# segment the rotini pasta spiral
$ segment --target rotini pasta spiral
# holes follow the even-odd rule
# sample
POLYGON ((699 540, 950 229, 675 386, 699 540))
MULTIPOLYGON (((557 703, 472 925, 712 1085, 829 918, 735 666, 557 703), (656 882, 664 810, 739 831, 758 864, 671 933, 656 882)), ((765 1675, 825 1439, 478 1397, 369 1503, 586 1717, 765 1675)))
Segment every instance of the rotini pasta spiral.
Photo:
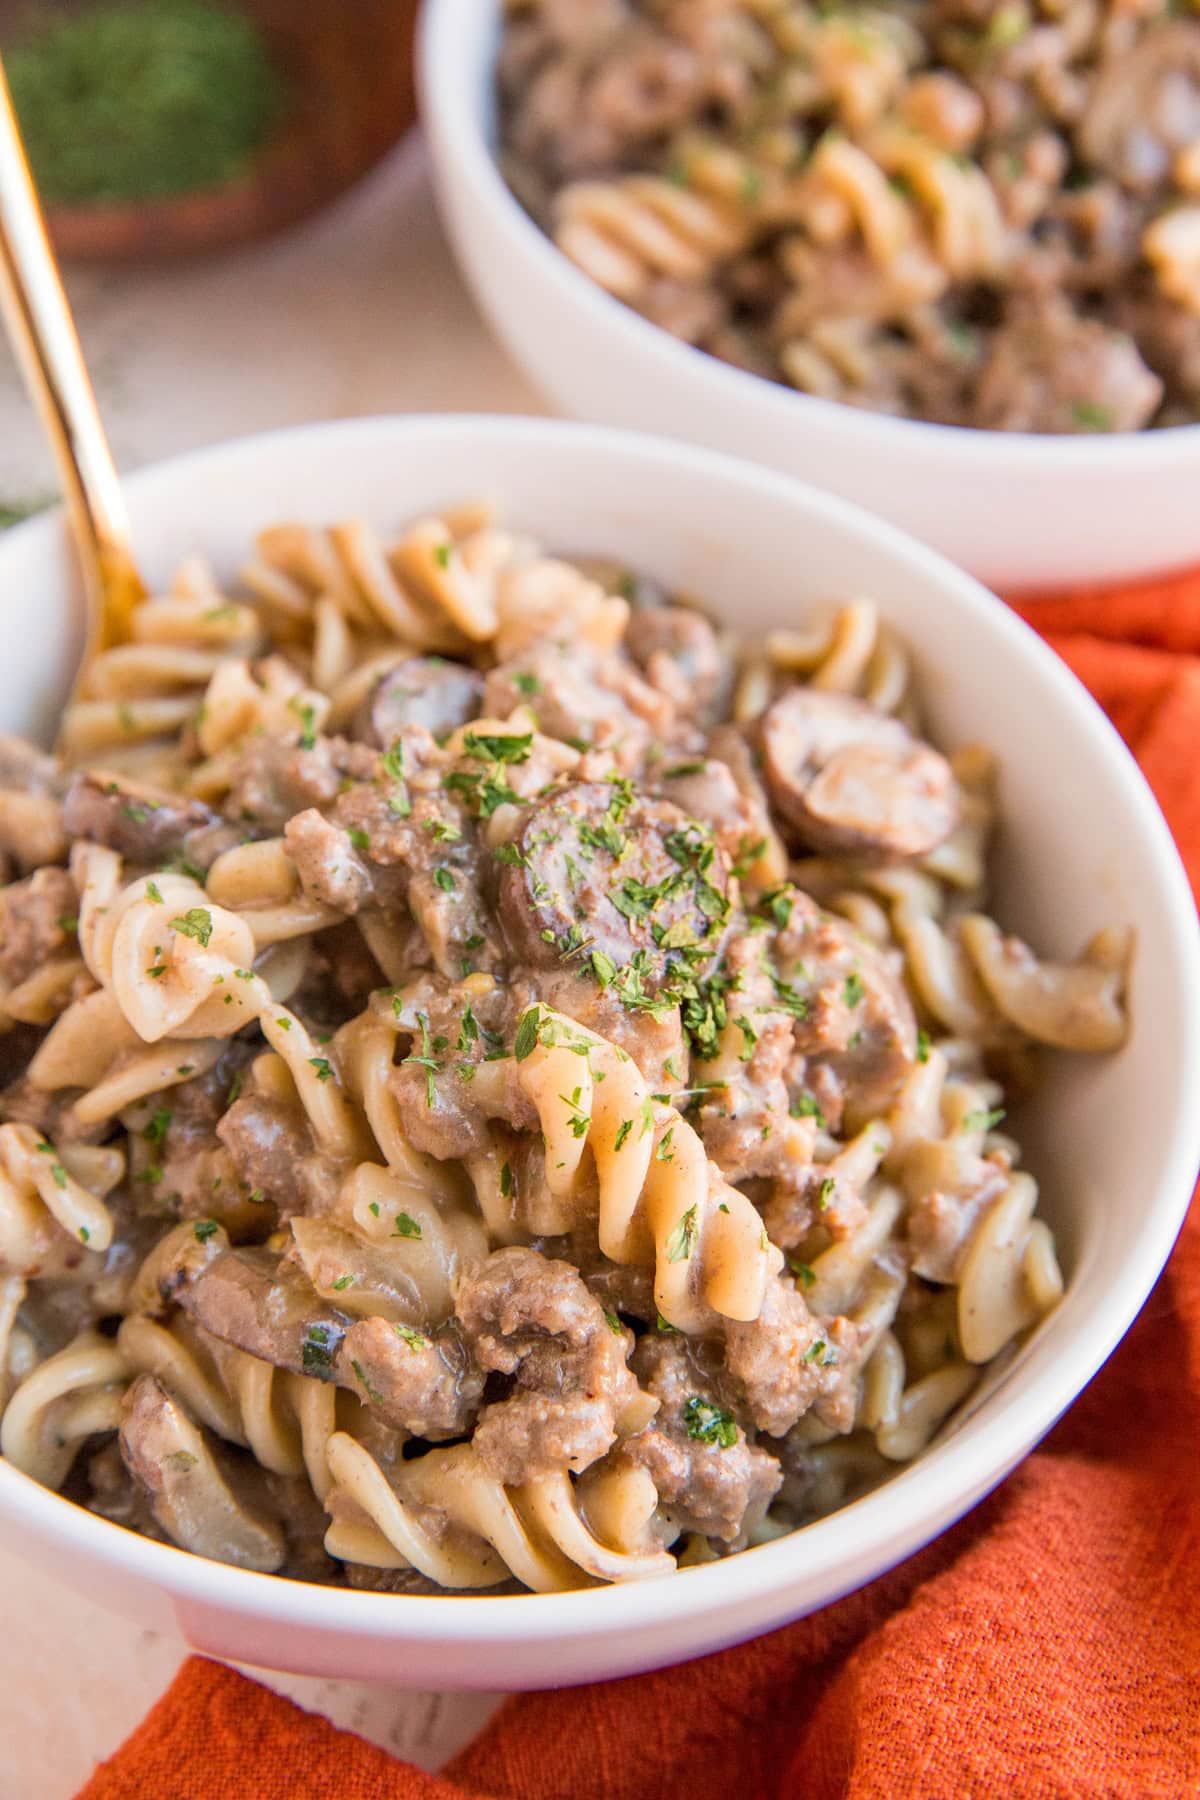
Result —
POLYGON ((766 1237, 759 1214, 710 1164, 699 1136, 675 1109, 655 1099, 632 1058, 549 1008, 539 1007, 522 1016, 517 1045, 517 1079, 536 1110, 546 1146, 546 1182, 552 1196, 567 1204, 559 1229, 569 1227, 571 1196, 578 1186, 585 1149, 591 1154, 599 1190, 599 1248, 613 1263, 652 1265, 657 1311, 680 1331, 701 1331, 712 1314, 748 1321, 758 1317, 767 1280, 783 1261, 766 1237), (531 1045, 523 1055, 522 1032, 531 1045))
MULTIPOLYGON (((596 1581, 645 1579, 672 1572, 675 1562, 666 1552, 609 1546, 590 1529, 579 1491, 565 1474, 543 1477, 512 1493, 487 1474, 470 1445, 432 1451, 418 1462, 403 1464, 391 1484, 369 1452, 353 1438, 339 1433, 329 1443, 329 1462, 335 1478, 334 1505, 348 1500, 371 1524, 335 1518, 325 1540, 332 1554, 383 1567, 412 1566, 442 1587, 467 1589, 495 1585, 511 1574, 535 1592, 554 1592, 596 1581)), ((606 1520, 623 1512, 651 1514, 656 1501, 652 1486, 636 1470, 617 1478, 634 1491, 617 1500, 607 1494, 606 1520)))
POLYGON ((81 1446, 96 1434, 115 1430, 120 1422, 120 1406, 127 1382, 128 1367, 119 1348, 96 1332, 88 1331, 34 1369, 17 1387, 8 1402, 0 1426, 0 1449, 7 1460, 43 1485, 57 1489, 64 1482, 81 1446))
POLYGON ((564 189, 557 201, 555 236, 560 247, 602 286, 622 300, 637 301, 654 278, 665 276, 684 283, 698 283, 710 276, 718 263, 744 247, 747 231, 736 210, 719 200, 684 191, 670 182, 648 176, 630 176, 614 182, 578 182, 564 189))
MULTIPOLYGON (((69 1164, 94 1163, 105 1154, 76 1146, 66 1152, 67 1162, 53 1144, 28 1125, 9 1123, 0 1126, 0 1232, 4 1233, 3 1258, 6 1267, 29 1276, 49 1272, 48 1265, 62 1265, 67 1246, 62 1245, 58 1234, 99 1253, 108 1249, 115 1233, 112 1216, 102 1198, 76 1179, 69 1164)), ((115 1178, 120 1179, 120 1157, 115 1178)))

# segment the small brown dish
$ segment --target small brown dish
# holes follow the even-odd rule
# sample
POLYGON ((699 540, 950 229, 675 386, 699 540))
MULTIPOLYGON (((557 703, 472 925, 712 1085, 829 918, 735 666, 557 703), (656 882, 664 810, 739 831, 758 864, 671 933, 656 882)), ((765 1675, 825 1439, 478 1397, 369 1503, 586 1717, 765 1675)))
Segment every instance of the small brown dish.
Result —
MULTIPOLYGON (((373 167, 402 136, 415 117, 412 49, 415 0, 241 0, 239 4, 260 26, 287 85, 289 99, 284 122, 244 177, 221 188, 141 202, 112 202, 47 207, 47 221, 56 253, 69 260, 113 263, 181 257, 268 235, 298 220, 340 195, 373 167)), ((0 0, 0 28, 16 21, 18 8, 0 0)))

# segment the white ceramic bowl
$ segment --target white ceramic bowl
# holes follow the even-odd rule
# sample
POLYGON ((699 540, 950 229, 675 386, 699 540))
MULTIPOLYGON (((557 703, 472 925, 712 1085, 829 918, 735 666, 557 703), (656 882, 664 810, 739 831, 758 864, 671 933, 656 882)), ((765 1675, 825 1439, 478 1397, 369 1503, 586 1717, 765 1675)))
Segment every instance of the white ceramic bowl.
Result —
MULTIPOLYGON (((730 1559, 655 1582, 555 1596, 412 1598, 309 1586, 213 1564, 128 1532, 48 1492, 0 1462, 0 1522, 8 1543, 116 1609, 222 1657, 297 1671, 428 1687, 556 1685, 631 1672, 721 1647, 817 1608, 874 1577, 935 1535, 993 1487, 1057 1418, 1112 1350, 1145 1298, 1177 1234, 1200 1153, 1200 960, 1190 894, 1163 821, 1133 762, 1090 698, 1032 632, 968 577, 886 525, 835 499, 711 453, 594 428, 508 419, 420 418, 321 425, 229 444, 141 472, 127 483, 139 553, 153 584, 195 547, 231 576, 259 525, 288 516, 319 522, 360 513, 386 528, 456 497, 494 495, 510 518, 566 551, 615 553, 664 582, 701 594, 747 631, 798 620, 811 600, 846 594, 873 595, 914 649, 935 736, 950 745, 980 738, 1001 753, 1004 817, 1000 913, 1050 952, 1069 953, 1105 921, 1131 921, 1138 930, 1131 1043, 1116 1058, 1063 1060, 1018 1122, 1068 1274, 1066 1298, 945 1440, 879 1491, 799 1533, 730 1559)), ((0 726, 47 728, 66 683, 78 620, 61 518, 47 516, 0 539, 0 583, 8 648, 0 673, 0 726)))
POLYGON ((992 585, 1007 591, 1160 572, 1200 559, 1200 425, 1113 436, 1055 437, 975 431, 900 420, 806 396, 732 367, 671 337, 601 290, 556 249, 514 200, 494 164, 492 76, 501 0, 427 0, 422 17, 419 69, 423 117, 444 214, 458 257, 482 309, 508 350, 555 405, 571 416, 663 433, 763 462, 854 500, 907 529, 992 585))

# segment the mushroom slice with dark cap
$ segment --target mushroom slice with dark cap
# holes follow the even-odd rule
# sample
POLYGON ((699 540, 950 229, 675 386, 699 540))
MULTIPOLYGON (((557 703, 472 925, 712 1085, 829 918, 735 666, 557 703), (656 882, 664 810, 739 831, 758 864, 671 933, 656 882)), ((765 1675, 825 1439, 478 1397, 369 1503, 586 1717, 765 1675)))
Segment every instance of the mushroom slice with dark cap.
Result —
POLYGON ((280 1525, 237 1495, 219 1465, 208 1439, 177 1399, 150 1373, 135 1378, 124 1399, 119 1440, 122 1459, 133 1480, 146 1496, 156 1522, 175 1545, 210 1559, 266 1573, 276 1572, 284 1562, 287 1546, 280 1525))
POLYGON ((709 831, 668 801, 637 795, 627 785, 597 782, 567 787, 530 810, 513 845, 501 847, 500 911, 505 931, 518 954, 540 968, 557 966, 565 957, 599 955, 619 969, 640 951, 648 981, 657 982, 665 974, 672 951, 693 958, 717 953, 729 914, 728 859, 713 843, 709 831))
POLYGON ((793 687, 768 709, 761 726, 764 774, 775 806, 806 844, 816 849, 897 859, 917 857, 929 853, 952 832, 959 815, 959 793, 948 761, 899 721, 854 698, 809 687, 793 687))
POLYGON ((483 693, 483 678, 471 667, 439 656, 407 658, 384 673, 370 690, 355 716, 353 737, 386 750, 406 727, 421 726, 439 739, 478 715, 483 693))

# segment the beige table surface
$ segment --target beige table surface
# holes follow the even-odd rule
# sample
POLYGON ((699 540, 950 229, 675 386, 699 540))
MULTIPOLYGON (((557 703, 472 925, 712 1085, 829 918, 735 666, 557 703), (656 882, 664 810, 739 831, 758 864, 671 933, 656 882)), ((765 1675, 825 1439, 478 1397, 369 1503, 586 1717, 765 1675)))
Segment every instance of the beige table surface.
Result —
MULTIPOLYGON (((422 147, 411 139, 352 195, 316 220, 267 245, 168 270, 74 271, 68 281, 118 462, 123 469, 221 438, 318 418, 419 410, 544 411, 528 385, 488 337, 452 266, 435 217, 422 147)), ((167 1685, 184 1653, 178 1643, 135 1628, 27 1568, 0 1534, 0 1800, 69 1800, 99 1760, 111 1753, 167 1685)), ((498 1697, 405 1693, 344 1682, 265 1676, 299 1702, 432 1769, 478 1730, 498 1697)), ((0 344, 0 506, 52 493, 54 477, 6 352, 0 344)))

